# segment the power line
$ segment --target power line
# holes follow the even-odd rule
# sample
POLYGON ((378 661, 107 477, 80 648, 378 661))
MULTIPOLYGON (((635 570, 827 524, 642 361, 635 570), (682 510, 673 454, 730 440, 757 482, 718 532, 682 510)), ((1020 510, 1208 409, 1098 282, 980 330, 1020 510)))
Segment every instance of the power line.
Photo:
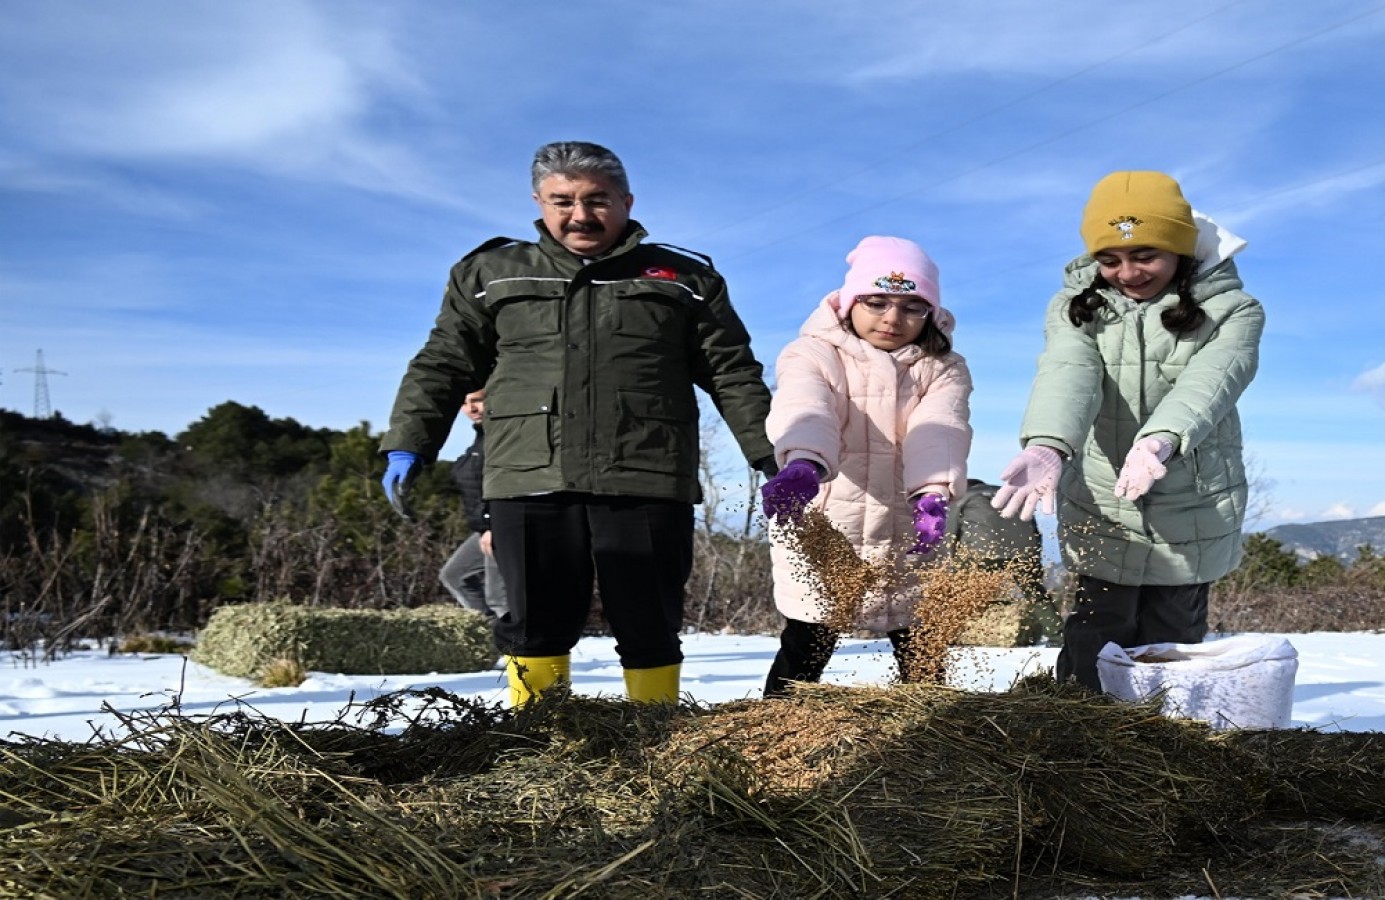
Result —
POLYGON ((69 373, 45 367, 42 348, 36 352, 36 362, 34 367, 16 369, 15 372, 35 372, 35 386, 34 419, 47 419, 52 417, 47 378, 48 374, 65 375, 69 373))

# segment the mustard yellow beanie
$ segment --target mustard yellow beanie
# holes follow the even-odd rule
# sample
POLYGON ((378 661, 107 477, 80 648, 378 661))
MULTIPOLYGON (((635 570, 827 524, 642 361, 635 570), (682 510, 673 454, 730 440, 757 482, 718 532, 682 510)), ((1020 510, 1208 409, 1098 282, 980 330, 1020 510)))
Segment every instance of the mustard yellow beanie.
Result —
POLYGON ((1177 182, 1166 174, 1153 171, 1119 171, 1105 176, 1094 188, 1083 214, 1081 233, 1089 254, 1121 247, 1152 247, 1184 256, 1193 256, 1198 234, 1192 216, 1192 211, 1177 182))

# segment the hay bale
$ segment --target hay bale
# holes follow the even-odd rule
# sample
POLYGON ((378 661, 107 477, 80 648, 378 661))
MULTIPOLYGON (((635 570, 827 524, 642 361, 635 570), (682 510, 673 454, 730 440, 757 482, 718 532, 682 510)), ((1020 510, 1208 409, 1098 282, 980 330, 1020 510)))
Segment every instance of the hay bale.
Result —
MULTIPOLYGON (((1379 849, 1360 830, 1333 835, 1266 822, 1263 798, 1298 773, 1289 764, 1272 771, 1238 743, 1249 735, 1215 736, 1202 724, 1166 719, 1152 705, 1119 703, 1046 678, 1031 678, 1000 694, 979 694, 932 685, 858 689, 805 684, 782 700, 738 702, 715 708, 638 704, 551 691, 520 711, 489 707, 439 691, 402 692, 349 710, 335 724, 287 724, 246 712, 198 719, 173 712, 126 717, 127 738, 79 744, 35 740, 0 744, 0 894, 7 896, 215 896, 604 897, 655 900, 667 897, 1012 896, 1201 894, 1215 871, 1221 895, 1268 896, 1266 885, 1315 884, 1343 896, 1380 895, 1379 849), (1246 859, 1268 849, 1285 871, 1246 859)), ((1313 767, 1327 769, 1332 750, 1360 757, 1342 778, 1371 777, 1377 745, 1300 732, 1304 745, 1255 748, 1267 754, 1320 754, 1313 767)))
POLYGON ((1304 816, 1332 820, 1385 821, 1385 732, 1321 732, 1305 729, 1231 730, 1218 739, 1256 758, 1270 773, 1273 779, 1267 802, 1272 813, 1292 818, 1304 816))
POLYGON ((475 612, 451 605, 435 605, 403 610, 354 610, 301 607, 284 601, 226 606, 214 610, 191 655, 194 660, 228 675, 257 679, 276 660, 290 660, 312 670, 351 674, 406 674, 422 672, 469 672, 491 668, 496 656, 486 618, 475 612))
POLYGON ((1070 869, 1102 872, 1121 877, 1143 877, 1172 865, 1179 856, 1200 854, 1244 834, 1246 825, 1263 811, 1269 776, 1252 758, 1212 739, 1204 723, 1168 719, 1160 715, 1156 704, 1127 704, 1054 679, 1047 674, 1026 678, 1005 694, 965 693, 954 707, 955 720, 934 730, 935 738, 956 753, 994 754, 1023 781, 1022 803, 1041 812, 1038 826, 1025 835, 1036 862, 1050 860, 1070 869), (969 730, 965 721, 982 724, 969 730))
MULTIPOLYGON (((656 766, 677 772, 681 761, 700 761, 710 747, 743 759, 767 796, 791 796, 850 824, 851 843, 882 891, 887 887, 937 896, 1005 875, 1001 867, 1023 853, 1035 866, 1041 862, 1136 877, 1168 865, 1175 853, 1226 838, 1262 808, 1264 788, 1254 786, 1254 767, 1232 749, 1209 743, 1206 730, 1165 719, 1147 707, 1133 707, 1065 688, 1050 680, 1044 686, 1029 682, 1006 694, 977 694, 926 684, 864 690, 817 685, 797 685, 788 701, 745 705, 688 723, 674 738, 656 766)), ((848 858, 840 847, 834 858, 848 858)))

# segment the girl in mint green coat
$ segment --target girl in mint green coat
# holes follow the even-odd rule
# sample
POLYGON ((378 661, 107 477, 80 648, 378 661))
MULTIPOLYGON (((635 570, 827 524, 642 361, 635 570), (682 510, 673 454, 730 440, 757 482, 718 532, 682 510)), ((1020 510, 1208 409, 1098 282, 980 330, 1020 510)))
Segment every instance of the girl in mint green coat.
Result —
POLYGON ((1260 303, 1244 292, 1232 256, 1246 244, 1192 210, 1175 180, 1159 172, 1127 171, 1110 174, 1096 185, 1084 213, 1081 231, 1088 253, 1066 267, 1064 287, 1051 301, 1045 323, 1046 340, 1021 430, 1022 451, 1004 471, 994 504, 1004 515, 1031 518, 1036 507, 1057 515, 1064 564, 1078 579, 1076 607, 1066 620, 1056 674, 1100 691, 1096 660, 1107 641, 1126 647, 1165 642, 1197 643, 1206 635, 1209 584, 1239 565, 1247 489, 1237 402, 1256 372, 1264 315, 1260 303))

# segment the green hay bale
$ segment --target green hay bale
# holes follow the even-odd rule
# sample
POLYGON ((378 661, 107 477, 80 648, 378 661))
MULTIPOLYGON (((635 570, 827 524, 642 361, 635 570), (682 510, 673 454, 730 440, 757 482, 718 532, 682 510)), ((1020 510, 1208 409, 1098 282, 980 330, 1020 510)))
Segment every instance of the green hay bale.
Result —
POLYGON ((454 606, 437 605, 405 610, 353 610, 309 608, 280 602, 226 606, 215 610, 190 657, 196 661, 228 675, 257 679, 275 660, 293 660, 307 669, 347 674, 406 674, 424 672, 471 672, 491 668, 496 657, 487 622, 480 614, 454 606))

